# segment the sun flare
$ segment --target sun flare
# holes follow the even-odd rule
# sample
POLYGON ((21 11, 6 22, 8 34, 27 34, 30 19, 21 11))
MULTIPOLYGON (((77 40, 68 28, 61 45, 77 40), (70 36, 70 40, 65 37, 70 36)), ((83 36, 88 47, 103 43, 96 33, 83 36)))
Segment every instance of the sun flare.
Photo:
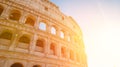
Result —
POLYGON ((102 27, 100 31, 99 29, 99 33, 97 30, 96 35, 91 36, 94 38, 91 38, 91 40, 89 39, 87 39, 91 41, 89 42, 87 40, 86 43, 87 44, 87 42, 89 43, 93 43, 91 44, 93 45, 86 45, 86 53, 87 51, 88 59, 88 65, 95 67, 100 67, 102 66, 98 66, 101 62, 101 64, 103 67, 107 66, 106 67, 110 66, 108 67, 115 67, 113 66, 118 67, 120 66, 119 61, 120 63, 120 55, 119 51, 120 51, 119 47, 120 41, 119 43, 120 38, 119 33, 120 35, 120 30, 119 32, 120 27, 117 25, 120 25, 120 23, 117 24, 117 22, 111 22, 109 19, 109 21, 106 26, 106 28, 105 26, 102 30, 102 27), (109 23, 110 22, 112 23, 109 23))

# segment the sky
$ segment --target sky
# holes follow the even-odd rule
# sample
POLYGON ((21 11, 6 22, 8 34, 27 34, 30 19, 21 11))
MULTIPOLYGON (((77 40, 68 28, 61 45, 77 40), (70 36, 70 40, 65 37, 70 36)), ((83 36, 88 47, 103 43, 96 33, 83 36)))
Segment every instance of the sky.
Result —
POLYGON ((68 16, 72 16, 76 21, 79 25, 82 30, 83 34, 84 44, 85 44, 86 52, 88 60, 88 67, 120 67, 120 34, 120 0, 49 0, 56 4, 63 13, 68 16))

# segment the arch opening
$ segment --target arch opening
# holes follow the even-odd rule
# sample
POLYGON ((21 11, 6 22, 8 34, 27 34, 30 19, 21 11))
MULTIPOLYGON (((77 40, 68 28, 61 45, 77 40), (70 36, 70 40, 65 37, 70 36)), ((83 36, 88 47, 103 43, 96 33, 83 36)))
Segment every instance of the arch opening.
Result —
POLYGON ((65 47, 62 47, 61 49, 61 53, 62 57, 66 57, 66 51, 65 47))
POLYGON ((9 19, 17 21, 19 21, 19 20, 21 16, 21 12, 17 10, 12 10, 9 16, 9 19))
POLYGON ((50 54, 55 55, 56 55, 55 50, 56 52, 55 44, 52 43, 50 46, 50 54))
POLYGON ((40 22, 39 27, 40 30, 42 30, 46 31, 46 24, 44 22, 40 22))
POLYGON ((19 42, 25 43, 28 44, 30 43, 30 38, 24 35, 20 37, 19 42))
POLYGON ((44 49, 45 41, 41 39, 38 39, 36 43, 36 51, 43 52, 44 52, 44 49))
POLYGON ((51 29, 51 33, 55 35, 56 34, 56 30, 55 27, 52 27, 51 29))
POLYGON ((64 38, 64 32, 62 31, 60 31, 60 37, 63 38, 64 38))
POLYGON ((31 26, 34 26, 35 22, 35 19, 31 17, 27 17, 26 22, 25 20, 25 24, 27 24, 31 26))
POLYGON ((0 5, 0 15, 1 15, 4 9, 3 6, 0 5))
POLYGON ((39 39, 38 38, 36 45, 36 46, 40 47, 44 47, 44 41, 39 39))
POLYGON ((12 38, 12 33, 7 31, 4 31, 6 32, 2 32, 0 35, 0 38, 3 39, 11 40, 12 38))
POLYGON ((35 65, 32 67, 43 67, 40 65, 35 65))
POLYGON ((20 63, 15 63, 10 66, 12 67, 22 67, 24 66, 20 63))

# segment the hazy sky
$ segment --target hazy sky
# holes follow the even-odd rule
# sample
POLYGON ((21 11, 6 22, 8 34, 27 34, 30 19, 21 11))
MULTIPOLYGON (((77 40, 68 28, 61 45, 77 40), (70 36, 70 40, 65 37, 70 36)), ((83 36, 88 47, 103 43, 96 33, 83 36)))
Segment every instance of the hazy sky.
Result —
POLYGON ((112 66, 120 67, 120 45, 119 47, 120 43, 120 0, 50 0, 53 2, 57 5, 58 5, 60 10, 65 14, 69 16, 71 16, 77 21, 81 28, 83 33, 84 43, 85 41, 86 50, 88 57, 88 66, 91 67, 114 67, 112 66))

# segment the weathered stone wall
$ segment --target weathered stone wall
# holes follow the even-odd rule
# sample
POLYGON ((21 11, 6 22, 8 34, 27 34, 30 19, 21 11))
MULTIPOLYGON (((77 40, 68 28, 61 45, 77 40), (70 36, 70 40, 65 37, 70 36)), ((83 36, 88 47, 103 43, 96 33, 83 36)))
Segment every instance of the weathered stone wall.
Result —
POLYGON ((83 42, 81 38, 82 37, 81 32, 76 22, 68 20, 71 19, 60 12, 58 7, 49 1, 47 0, 0 0, 0 67, 19 67, 17 66, 26 67, 85 67, 86 63, 87 62, 83 62, 84 59, 82 59, 85 55, 85 53, 80 51, 84 51, 84 47, 83 42), (75 28, 72 27, 73 23, 75 28))

